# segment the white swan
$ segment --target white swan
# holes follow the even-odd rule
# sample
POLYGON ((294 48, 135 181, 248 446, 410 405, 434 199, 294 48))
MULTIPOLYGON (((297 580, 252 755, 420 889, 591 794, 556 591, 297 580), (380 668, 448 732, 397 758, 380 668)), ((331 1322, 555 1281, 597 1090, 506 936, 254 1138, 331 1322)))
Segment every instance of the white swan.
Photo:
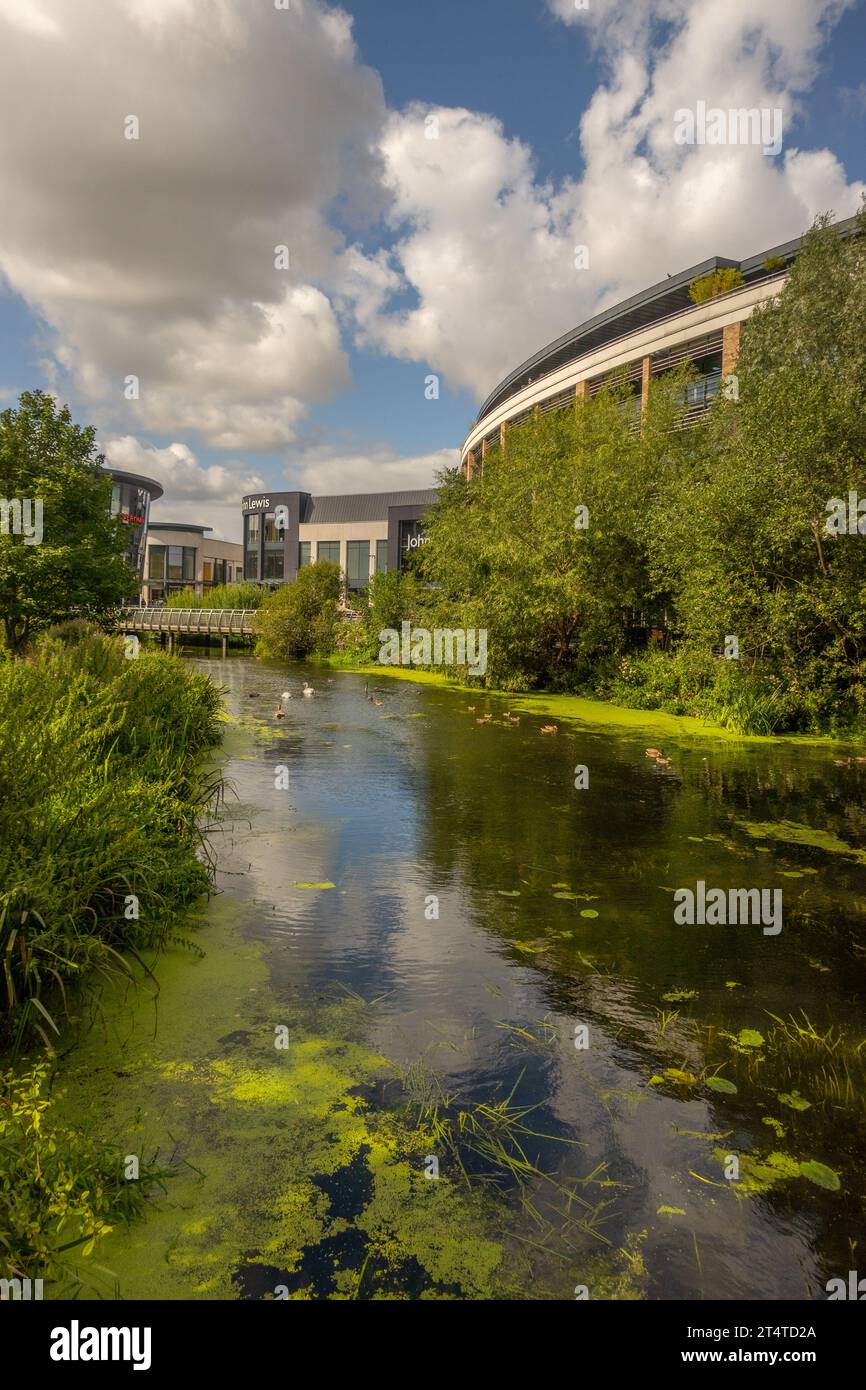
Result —
POLYGON ((292 696, 291 692, 283 692, 281 697, 283 701, 290 700, 292 696))
POLYGON ((311 697, 315 695, 315 689, 311 686, 305 681, 304 684, 303 695, 306 697, 311 697))

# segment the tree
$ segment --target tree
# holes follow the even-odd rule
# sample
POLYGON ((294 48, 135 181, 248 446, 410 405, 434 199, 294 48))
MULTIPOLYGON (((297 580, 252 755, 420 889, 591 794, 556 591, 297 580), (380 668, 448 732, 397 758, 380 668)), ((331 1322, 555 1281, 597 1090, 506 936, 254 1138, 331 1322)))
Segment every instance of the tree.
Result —
POLYGON ((634 401, 618 383, 571 410, 554 413, 508 431, 506 448, 489 451, 482 474, 470 481, 457 474, 443 476, 441 496, 425 520, 427 543, 421 561, 423 575, 437 587, 442 624, 488 629, 488 681, 521 689, 547 680, 565 684, 578 668, 617 650, 624 639, 623 611, 643 603, 649 586, 642 523, 656 478, 651 451, 643 449, 635 422, 634 401))
POLYGON ((0 532, 0 605, 8 650, 18 654, 38 632, 60 621, 75 617, 100 622, 137 591, 137 578, 125 559, 124 523, 109 516, 111 480, 102 470, 103 457, 95 451, 95 430, 74 425, 68 408, 41 391, 23 392, 16 407, 0 412, 0 504, 4 510, 0 532), (16 534, 16 517, 26 516, 29 508, 33 535, 16 534), (35 522, 41 506, 42 535, 37 539, 35 522))
POLYGON ((315 653, 325 654, 334 651, 339 620, 338 605, 342 589, 342 574, 339 566, 328 561, 321 561, 300 570, 294 583, 284 585, 265 598, 257 617, 258 653, 264 657, 279 660, 305 657, 315 653))
POLYGON ((817 220, 779 294, 743 325, 738 374, 739 400, 718 402, 690 464, 681 469, 657 514, 658 574, 673 589, 683 631, 691 641, 709 650, 730 635, 738 636, 741 664, 773 677, 818 726, 834 708, 866 711, 866 538, 857 527, 840 535, 828 531, 831 500, 866 499, 866 213, 860 210, 854 237, 842 237, 827 217, 817 220))

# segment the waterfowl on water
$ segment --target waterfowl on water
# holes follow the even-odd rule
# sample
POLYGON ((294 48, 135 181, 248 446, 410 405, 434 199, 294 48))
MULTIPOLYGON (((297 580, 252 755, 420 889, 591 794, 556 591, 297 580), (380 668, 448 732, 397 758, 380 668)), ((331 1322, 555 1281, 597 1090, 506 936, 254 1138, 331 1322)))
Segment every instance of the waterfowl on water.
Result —
POLYGON ((279 707, 274 711, 274 715, 276 719, 285 719, 285 712, 279 707))
POLYGON ((648 757, 657 759, 664 756, 662 751, 655 748, 649 748, 645 750, 645 756, 648 757))
POLYGON ((552 725, 546 725, 548 726, 543 726, 540 732, 544 735, 552 735, 558 733, 558 726, 552 725))
POLYGON ((306 697, 311 697, 315 695, 315 689, 311 686, 305 681, 304 683, 303 694, 306 697))
POLYGON ((290 700, 292 696, 291 692, 283 692, 281 697, 283 701, 290 700))

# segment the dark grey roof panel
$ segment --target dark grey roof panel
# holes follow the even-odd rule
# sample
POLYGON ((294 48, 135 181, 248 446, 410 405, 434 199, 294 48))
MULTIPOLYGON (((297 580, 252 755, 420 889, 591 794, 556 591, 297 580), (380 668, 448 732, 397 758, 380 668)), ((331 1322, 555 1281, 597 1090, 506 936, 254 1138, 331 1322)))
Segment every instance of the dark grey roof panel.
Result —
POLYGON ((389 507, 404 506, 430 506, 439 495, 435 488, 384 493, 361 494, 327 497, 307 497, 306 506, 300 519, 302 524, 331 525, 359 522, 386 521, 389 507))
MULTIPOLYGON (((532 382, 598 348, 693 306, 687 289, 693 280, 720 268, 732 267, 740 269, 747 284, 768 277, 763 262, 770 257, 793 258, 804 241, 801 237, 741 261, 713 257, 648 288, 600 313, 548 345, 513 370, 495 389, 482 406, 473 424, 473 428, 489 414, 532 382)), ((834 224, 836 230, 845 238, 854 232, 856 220, 852 218, 834 224)))

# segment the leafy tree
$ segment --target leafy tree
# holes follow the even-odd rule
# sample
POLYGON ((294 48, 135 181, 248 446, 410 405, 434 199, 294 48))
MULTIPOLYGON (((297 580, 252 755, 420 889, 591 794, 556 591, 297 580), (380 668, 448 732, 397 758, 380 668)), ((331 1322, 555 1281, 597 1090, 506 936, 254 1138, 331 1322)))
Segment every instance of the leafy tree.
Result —
POLYGON ((330 654, 335 649, 339 620, 338 606, 342 590, 342 574, 339 566, 328 561, 319 561, 300 570, 294 583, 284 585, 265 598, 257 616, 258 652, 264 657, 274 659, 303 658, 313 653, 330 654))
POLYGON ((738 369, 739 402, 719 401, 705 429, 696 433, 693 457, 678 472, 656 514, 657 574, 674 592, 684 635, 703 648, 718 647, 727 634, 739 637, 741 663, 780 682, 810 722, 820 724, 831 711, 847 704, 852 711, 866 709, 866 538, 861 534, 827 534, 831 499, 866 498, 866 213, 860 210, 857 236, 843 239, 827 218, 821 218, 808 236, 779 295, 754 314, 743 327, 738 369))
POLYGON ((37 632, 67 618, 78 617, 100 622, 137 591, 137 579, 125 559, 124 524, 109 515, 111 480, 101 469, 103 457, 96 452, 93 429, 74 425, 68 408, 41 391, 23 392, 16 407, 0 412, 0 495, 6 503, 42 502, 42 542, 31 545, 7 523, 0 532, 0 605, 8 650, 19 653, 37 632))
POLYGON ((619 649, 624 638, 624 611, 644 605, 649 585, 643 526, 657 477, 652 450, 643 447, 635 423, 634 402, 616 382, 573 410, 551 414, 509 431, 505 449, 489 452, 482 473, 469 482, 458 474, 445 475, 439 500, 425 521, 428 540, 421 563, 424 575, 439 587, 435 600, 444 624, 487 628, 489 681, 520 689, 546 680, 564 684, 574 670, 619 649))

